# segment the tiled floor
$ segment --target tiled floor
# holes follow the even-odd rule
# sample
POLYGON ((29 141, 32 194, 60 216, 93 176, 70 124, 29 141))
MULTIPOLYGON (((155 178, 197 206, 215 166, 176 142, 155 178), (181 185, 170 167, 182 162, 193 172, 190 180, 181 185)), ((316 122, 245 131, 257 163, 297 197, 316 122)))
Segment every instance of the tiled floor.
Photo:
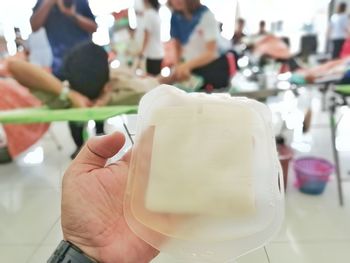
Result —
MULTIPOLYGON (((69 155, 74 149, 65 123, 52 125, 52 132, 59 136, 58 141, 63 147, 61 151, 57 150, 57 146, 49 133, 33 150, 29 158, 21 158, 15 163, 0 166, 0 263, 38 263, 45 262, 62 238, 60 227, 60 187, 61 177, 70 160, 69 155), (40 162, 44 155, 44 161, 39 164, 28 164, 28 162, 40 162)), ((344 182, 346 204, 344 208, 339 208, 335 183, 333 179, 322 196, 309 196, 299 193, 293 186, 294 178, 291 172, 286 199, 286 219, 279 235, 268 245, 239 259, 237 263, 341 263, 350 262, 350 182, 344 182)), ((310 133, 297 139, 296 146, 304 145, 298 155, 315 155, 332 159, 329 137, 327 114, 317 113, 314 117, 312 129, 310 133)), ((350 130, 345 121, 341 126, 338 141, 341 148, 342 171, 345 177, 349 177, 346 172, 350 170, 350 149, 346 143, 350 130)), ((107 132, 117 129, 123 130, 121 117, 109 121, 107 125, 107 132)), ((162 255, 153 261, 159 263, 166 263, 175 262, 166 255, 162 255)), ((133 134, 134 130, 134 119, 129 119, 127 124, 133 134)), ((346 114, 343 120, 348 120, 350 114, 346 114)))

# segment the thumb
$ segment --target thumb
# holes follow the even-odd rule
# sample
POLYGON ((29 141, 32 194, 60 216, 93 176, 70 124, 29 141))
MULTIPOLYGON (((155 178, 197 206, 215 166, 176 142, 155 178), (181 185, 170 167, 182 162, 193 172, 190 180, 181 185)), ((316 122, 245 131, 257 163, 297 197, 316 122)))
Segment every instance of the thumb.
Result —
POLYGON ((88 170, 100 168, 104 167, 108 159, 115 155, 121 150, 125 143, 125 138, 123 134, 119 132, 116 132, 112 134, 99 137, 95 137, 89 140, 82 149, 73 162, 73 165, 80 165, 84 165, 84 169, 88 170))

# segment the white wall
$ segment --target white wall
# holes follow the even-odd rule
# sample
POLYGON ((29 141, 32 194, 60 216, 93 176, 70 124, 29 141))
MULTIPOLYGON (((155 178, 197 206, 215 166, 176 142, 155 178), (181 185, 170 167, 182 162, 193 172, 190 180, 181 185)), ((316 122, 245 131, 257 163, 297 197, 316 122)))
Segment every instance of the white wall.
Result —
POLYGON ((223 36, 229 39, 231 39, 233 35, 235 25, 236 15, 237 4, 237 0, 202 0, 202 3, 206 5, 214 12, 216 19, 222 23, 223 23, 223 36))

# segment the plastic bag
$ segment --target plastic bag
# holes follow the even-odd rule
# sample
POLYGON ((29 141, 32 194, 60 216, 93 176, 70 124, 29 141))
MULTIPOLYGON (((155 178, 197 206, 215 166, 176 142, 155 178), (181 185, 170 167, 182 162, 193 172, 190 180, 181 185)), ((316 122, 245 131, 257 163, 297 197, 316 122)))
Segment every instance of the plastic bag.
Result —
POLYGON ((210 95, 197 93, 188 94, 174 87, 162 85, 147 94, 141 101, 139 109, 137 133, 132 156, 125 201, 125 213, 128 224, 139 237, 161 251, 188 262, 224 262, 234 259, 267 243, 278 230, 283 220, 284 206, 283 176, 281 171, 273 133, 271 113, 264 104, 245 98, 234 98, 224 94, 214 94, 210 95))

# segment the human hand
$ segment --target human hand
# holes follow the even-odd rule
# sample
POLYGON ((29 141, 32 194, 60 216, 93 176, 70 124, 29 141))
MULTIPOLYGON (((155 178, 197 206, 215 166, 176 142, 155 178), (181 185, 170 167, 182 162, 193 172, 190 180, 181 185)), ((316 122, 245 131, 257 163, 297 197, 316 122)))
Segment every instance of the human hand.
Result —
POLYGON ((87 255, 101 263, 143 263, 150 262, 159 252, 137 237, 128 226, 124 217, 123 204, 124 194, 126 187, 130 158, 130 154, 128 154, 121 160, 116 163, 106 166, 107 159, 112 157, 119 152, 125 143, 125 139, 123 135, 119 133, 115 133, 110 135, 90 139, 65 173, 63 181, 62 206, 62 227, 64 239, 72 243, 78 247, 87 255))
POLYGON ((106 84, 101 95, 98 99, 94 101, 93 106, 94 107, 102 107, 107 106, 111 99, 112 91, 113 91, 112 87, 109 82, 108 84, 106 84))
POLYGON ((177 80, 179 81, 183 81, 189 79, 191 75, 191 70, 188 64, 184 63, 179 65, 175 68, 175 75, 177 80))
POLYGON ((82 108, 91 107, 92 105, 92 103, 90 99, 83 95, 73 90, 70 90, 68 96, 68 97, 71 102, 73 107, 76 108, 82 108))
POLYGON ((76 12, 76 6, 74 4, 70 7, 66 7, 64 3, 64 0, 56 0, 59 8, 61 12, 67 16, 71 17, 75 17, 77 13, 76 12))

